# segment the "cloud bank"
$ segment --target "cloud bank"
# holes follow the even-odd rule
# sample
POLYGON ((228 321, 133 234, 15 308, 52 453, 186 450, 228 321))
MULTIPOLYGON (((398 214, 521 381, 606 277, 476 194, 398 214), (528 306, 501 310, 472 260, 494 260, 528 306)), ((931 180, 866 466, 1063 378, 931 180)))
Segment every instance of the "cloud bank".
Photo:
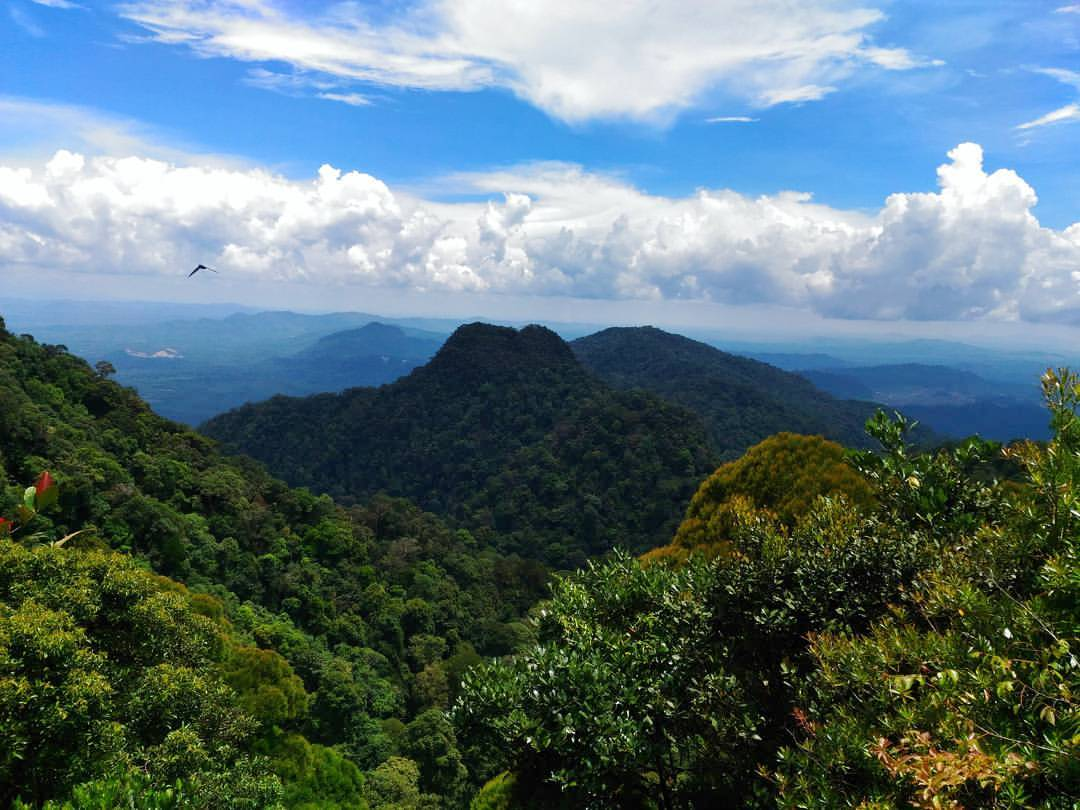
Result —
POLYGON ((387 287, 424 291, 456 291, 619 299, 769 303, 800 307, 830 317, 885 319, 999 319, 1080 323, 1080 222, 1062 231, 1042 227, 1032 213, 1037 194, 1015 171, 985 171, 981 147, 971 143, 958 145, 939 169, 937 192, 892 194, 874 215, 829 208, 795 191, 753 198, 730 191, 704 189, 684 199, 649 195, 621 181, 558 163, 448 178, 455 189, 498 198, 487 203, 426 201, 392 189, 373 176, 323 166, 311 181, 294 181, 262 170, 175 164, 141 157, 86 157, 64 150, 35 167, 0 167, 0 266, 73 271, 176 275, 203 261, 236 278, 387 287))
POLYGON ((306 6, 302 15, 273 0, 136 0, 121 6, 121 14, 145 28, 159 42, 186 47, 203 56, 226 57, 252 63, 285 63, 295 71, 263 83, 268 87, 308 80, 317 85, 329 80, 428 90, 468 91, 489 87, 505 88, 561 120, 576 122, 597 118, 661 119, 698 102, 711 91, 743 98, 760 107, 820 99, 853 73, 868 66, 902 71, 929 63, 900 48, 874 45, 868 30, 885 15, 851 0, 671 0, 630 0, 617 4, 572 0, 533 2, 494 0, 423 0, 391 18, 375 18, 375 8, 344 2, 319 15, 306 6))

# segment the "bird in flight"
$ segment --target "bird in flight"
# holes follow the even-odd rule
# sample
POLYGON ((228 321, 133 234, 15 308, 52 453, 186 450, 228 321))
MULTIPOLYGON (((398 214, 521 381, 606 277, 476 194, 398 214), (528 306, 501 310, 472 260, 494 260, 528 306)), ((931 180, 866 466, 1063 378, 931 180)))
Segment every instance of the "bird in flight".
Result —
POLYGON ((188 278, 190 278, 200 271, 203 270, 207 270, 211 272, 217 273, 217 271, 205 265, 200 263, 189 273, 188 278))

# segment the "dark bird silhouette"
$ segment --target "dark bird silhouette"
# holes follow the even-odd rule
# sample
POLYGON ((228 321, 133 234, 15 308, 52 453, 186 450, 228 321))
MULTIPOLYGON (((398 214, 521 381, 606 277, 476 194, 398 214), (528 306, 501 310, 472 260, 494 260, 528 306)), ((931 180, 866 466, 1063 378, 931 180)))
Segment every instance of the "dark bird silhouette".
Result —
POLYGON ((203 270, 207 270, 211 272, 217 273, 217 271, 201 263, 196 266, 194 270, 189 273, 188 278, 190 278, 200 271, 203 270))

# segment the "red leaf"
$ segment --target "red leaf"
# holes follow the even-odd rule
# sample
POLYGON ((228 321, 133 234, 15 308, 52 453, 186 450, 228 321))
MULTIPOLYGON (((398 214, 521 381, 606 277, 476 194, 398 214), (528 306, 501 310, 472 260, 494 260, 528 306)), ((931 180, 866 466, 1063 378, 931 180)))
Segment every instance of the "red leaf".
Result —
POLYGON ((6 536, 10 534, 13 524, 13 522, 5 518, 0 517, 0 537, 6 536))
POLYGON ((35 484, 35 506, 37 511, 41 511, 57 503, 59 491, 55 481, 48 471, 43 471, 39 476, 35 484))
POLYGON ((39 498, 56 484, 54 480, 48 471, 43 471, 39 476, 35 484, 36 492, 39 498))

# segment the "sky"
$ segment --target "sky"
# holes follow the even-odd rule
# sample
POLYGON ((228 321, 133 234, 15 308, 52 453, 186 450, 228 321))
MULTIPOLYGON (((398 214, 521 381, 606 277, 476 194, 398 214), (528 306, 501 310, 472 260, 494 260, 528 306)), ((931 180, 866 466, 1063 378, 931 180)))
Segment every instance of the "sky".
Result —
POLYGON ((834 0, 626 0, 617 4, 576 0, 440 0, 321 3, 284 0, 133 0, 117 3, 68 0, 0 0, 0 277, 5 295, 202 301, 408 313, 745 324, 762 329, 872 330, 1070 335, 1080 323, 1080 5, 1069 0, 889 2, 834 0), (186 278, 197 262, 219 271, 186 278))

